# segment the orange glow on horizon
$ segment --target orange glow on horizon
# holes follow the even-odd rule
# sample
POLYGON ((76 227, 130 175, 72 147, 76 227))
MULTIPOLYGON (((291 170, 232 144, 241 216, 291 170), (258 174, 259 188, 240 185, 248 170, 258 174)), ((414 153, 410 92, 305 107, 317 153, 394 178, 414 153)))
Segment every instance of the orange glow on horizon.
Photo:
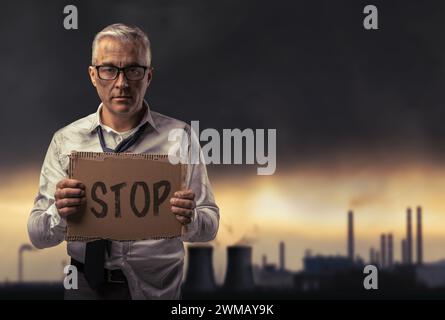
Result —
MULTIPOLYGON (((407 207, 421 205, 423 209, 424 243, 425 261, 433 261, 445 258, 442 248, 445 238, 445 202, 441 201, 445 187, 445 180, 442 176, 445 168, 428 165, 415 164, 395 167, 385 167, 381 168, 352 166, 337 169, 312 166, 298 167, 270 176, 228 176, 211 178, 216 199, 221 211, 221 225, 217 240, 213 242, 215 249, 215 268, 219 274, 224 267, 226 246, 238 243, 252 244, 254 248, 254 262, 259 263, 262 253, 270 256, 269 262, 277 259, 278 241, 286 241, 288 268, 295 270, 301 268, 301 259, 306 249, 311 249, 313 253, 336 254, 346 254, 346 214, 349 209, 354 210, 357 253, 367 259, 370 246, 378 247, 379 234, 393 232, 395 239, 395 258, 400 259, 400 240, 405 236, 405 212, 407 207)), ((38 186, 39 169, 30 167, 14 172, 2 172, 2 186, 0 190, 0 256, 2 260, 0 271, 0 282, 7 278, 11 280, 16 278, 17 249, 21 243, 29 243, 26 224, 38 186)), ((63 260, 67 261, 65 245, 48 250, 26 253, 27 267, 24 278, 37 280, 60 279, 63 260)))

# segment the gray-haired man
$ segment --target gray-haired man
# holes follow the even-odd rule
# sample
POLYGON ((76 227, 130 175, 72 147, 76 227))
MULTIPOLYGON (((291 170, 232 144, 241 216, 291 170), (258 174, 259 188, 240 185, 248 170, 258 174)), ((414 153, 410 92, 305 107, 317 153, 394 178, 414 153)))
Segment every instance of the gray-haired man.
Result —
MULTIPOLYGON (((92 64, 89 68, 89 74, 102 102, 95 113, 74 122, 56 132, 48 149, 41 172, 39 191, 28 221, 28 230, 31 241, 38 249, 59 245, 65 239, 67 215, 76 214, 85 202, 85 187, 82 182, 68 178, 68 156, 72 150, 98 152, 112 150, 119 152, 167 154, 174 143, 168 140, 169 132, 174 129, 183 129, 191 136, 189 126, 185 123, 151 111, 143 97, 152 79, 151 54, 148 37, 138 28, 114 23, 97 34, 93 42, 92 64)), ((65 299, 179 299, 184 257, 183 241, 211 241, 216 235, 219 224, 219 210, 215 202, 204 164, 193 164, 189 161, 186 182, 190 189, 175 192, 171 200, 171 211, 184 226, 184 233, 181 238, 158 240, 112 242, 108 255, 101 241, 87 243, 72 241, 68 243, 67 250, 79 272, 79 289, 65 290, 65 299)))

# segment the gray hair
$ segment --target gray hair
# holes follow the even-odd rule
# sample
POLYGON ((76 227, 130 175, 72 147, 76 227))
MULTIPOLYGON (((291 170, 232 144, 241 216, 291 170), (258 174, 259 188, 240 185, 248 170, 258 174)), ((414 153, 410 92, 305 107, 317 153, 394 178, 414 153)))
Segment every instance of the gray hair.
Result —
POLYGON ((92 48, 92 65, 95 65, 97 57, 97 48, 100 40, 106 37, 110 37, 118 39, 122 41, 134 41, 138 43, 144 47, 146 51, 147 66, 151 66, 151 53, 150 42, 146 33, 137 27, 133 26, 128 26, 121 23, 116 23, 118 24, 113 24, 106 27, 101 31, 97 33, 93 41, 92 48))

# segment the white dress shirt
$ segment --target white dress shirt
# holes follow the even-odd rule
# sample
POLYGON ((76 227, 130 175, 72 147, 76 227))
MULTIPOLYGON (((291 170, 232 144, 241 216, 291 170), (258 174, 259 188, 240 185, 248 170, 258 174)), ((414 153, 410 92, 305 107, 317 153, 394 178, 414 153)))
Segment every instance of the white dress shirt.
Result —
MULTIPOLYGON (((47 152, 41 171, 38 193, 28 221, 28 231, 32 244, 39 249, 55 246, 65 240, 66 230, 66 219, 60 216, 56 207, 54 195, 57 182, 68 177, 69 154, 73 151, 103 152, 95 129, 99 124, 102 128, 107 147, 114 149, 121 141, 131 135, 143 124, 148 122, 149 124, 136 144, 126 151, 133 153, 167 154, 175 142, 168 140, 169 132, 174 129, 183 129, 190 138, 190 126, 183 122, 152 111, 144 100, 145 116, 138 126, 126 132, 117 132, 103 124, 100 118, 101 104, 96 112, 74 122, 56 132, 53 137, 47 152)), ((109 269, 121 269, 127 277, 130 290, 133 299, 179 299, 183 273, 184 253, 183 241, 194 242, 210 241, 215 238, 219 225, 219 210, 215 202, 211 186, 208 178, 205 164, 192 164, 188 161, 187 166, 186 185, 194 191, 196 204, 191 223, 184 227, 183 234, 180 238, 155 240, 133 241, 112 241, 110 256, 106 256, 105 267, 109 269)), ((86 242, 69 241, 67 245, 68 255, 80 262, 84 262, 86 242)))

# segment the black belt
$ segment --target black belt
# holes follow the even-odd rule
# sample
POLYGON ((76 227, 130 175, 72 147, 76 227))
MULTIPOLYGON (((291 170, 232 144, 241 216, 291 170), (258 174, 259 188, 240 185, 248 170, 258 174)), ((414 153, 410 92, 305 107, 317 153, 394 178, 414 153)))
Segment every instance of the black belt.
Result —
MULTIPOLYGON (((122 283, 128 284, 127 279, 121 269, 112 270, 104 268, 104 273, 105 281, 108 283, 122 283)), ((71 265, 75 266, 79 272, 84 273, 84 264, 72 258, 71 259, 71 265)))

